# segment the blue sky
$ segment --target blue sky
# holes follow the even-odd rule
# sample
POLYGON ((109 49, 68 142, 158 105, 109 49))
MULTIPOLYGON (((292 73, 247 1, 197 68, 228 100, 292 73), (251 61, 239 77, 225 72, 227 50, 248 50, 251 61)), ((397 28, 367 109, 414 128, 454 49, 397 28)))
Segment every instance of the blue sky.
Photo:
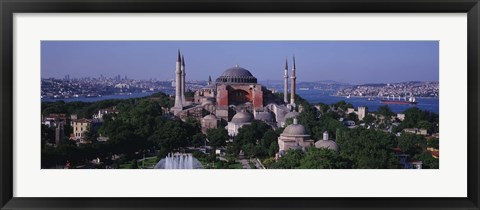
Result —
POLYGON ((68 74, 71 78, 86 77, 96 77, 103 75, 109 77, 119 75, 135 79, 146 79, 155 78, 161 80, 174 79, 175 63, 178 49, 185 55, 186 73, 187 80, 206 80, 210 74, 215 79, 226 69, 232 67, 237 64, 249 70, 260 80, 282 80, 286 57, 291 68, 293 54, 296 58, 297 81, 309 81, 332 80, 354 84, 411 81, 439 81, 439 43, 435 41, 41 41, 41 72, 42 78, 54 77, 61 78, 68 74))

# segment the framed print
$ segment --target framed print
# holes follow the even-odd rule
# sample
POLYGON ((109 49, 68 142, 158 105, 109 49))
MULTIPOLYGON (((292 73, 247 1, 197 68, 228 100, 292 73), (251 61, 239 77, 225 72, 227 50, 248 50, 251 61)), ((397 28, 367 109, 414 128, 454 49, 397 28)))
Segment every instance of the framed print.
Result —
POLYGON ((2 1, 1 113, 1 209, 46 209, 57 208, 114 209, 118 208, 139 209, 268 209, 275 208, 298 209, 354 209, 358 208, 437 209, 478 209, 478 62, 479 6, 477 0, 457 1, 444 0, 399 2, 395 1, 254 1, 250 2, 192 1, 39 1, 2 1))

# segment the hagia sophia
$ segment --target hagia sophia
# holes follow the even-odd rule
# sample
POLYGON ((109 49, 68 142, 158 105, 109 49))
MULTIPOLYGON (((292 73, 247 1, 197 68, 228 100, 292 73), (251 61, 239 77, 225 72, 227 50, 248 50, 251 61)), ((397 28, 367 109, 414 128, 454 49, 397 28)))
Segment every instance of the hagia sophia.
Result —
POLYGON ((333 141, 328 139, 328 133, 324 133, 323 139, 316 141, 311 139, 304 126, 298 123, 296 118, 299 114, 298 110, 302 109, 295 104, 296 84, 296 69, 295 56, 293 59, 291 74, 289 77, 288 61, 285 62, 284 79, 283 100, 279 99, 269 90, 263 85, 258 83, 257 78, 248 70, 237 65, 225 70, 214 82, 209 78, 207 85, 195 91, 193 100, 185 101, 185 75, 185 60, 182 54, 178 51, 175 74, 175 101, 174 105, 171 109, 172 114, 183 120, 189 117, 197 118, 201 123, 202 132, 206 133, 208 129, 224 126, 231 137, 236 136, 240 127, 250 124, 253 120, 259 120, 264 122, 274 128, 285 127, 285 123, 288 118, 293 118, 293 124, 287 126, 278 139, 279 148, 279 156, 283 154, 289 149, 304 149, 309 146, 322 147, 338 151, 338 145, 333 141), (289 80, 290 78, 290 95, 288 92, 289 80))

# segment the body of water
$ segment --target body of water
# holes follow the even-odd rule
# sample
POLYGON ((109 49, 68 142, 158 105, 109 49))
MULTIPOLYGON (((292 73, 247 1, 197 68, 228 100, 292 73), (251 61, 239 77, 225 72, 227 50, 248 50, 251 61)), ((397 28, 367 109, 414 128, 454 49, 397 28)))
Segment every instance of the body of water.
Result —
MULTIPOLYGON (((298 90, 297 94, 308 101, 313 104, 320 103, 330 104, 338 102, 343 100, 348 103, 352 104, 356 108, 362 106, 368 107, 368 111, 374 111, 378 110, 378 107, 385 105, 380 102, 380 98, 377 98, 373 101, 367 101, 368 97, 353 97, 349 98, 338 96, 331 96, 332 92, 327 92, 319 90, 298 90)), ((409 108, 414 107, 418 107, 419 109, 439 113, 439 98, 416 98, 416 101, 418 101, 418 105, 415 105, 387 104, 393 112, 398 113, 402 112, 409 108)))
MULTIPOLYGON (((331 104, 336 103, 343 100, 347 102, 352 104, 356 108, 362 106, 368 107, 368 111, 375 111, 381 106, 386 105, 381 103, 379 97, 374 101, 368 101, 366 97, 353 97, 349 98, 337 96, 330 96, 334 92, 329 92, 318 90, 298 90, 297 94, 308 101, 313 104, 320 103, 331 104)), ((439 113, 439 98, 416 98, 416 101, 418 101, 418 105, 410 105, 390 104, 388 105, 393 112, 398 113, 402 112, 407 109, 413 107, 417 107, 420 109, 429 111, 439 113)), ((49 102, 62 100, 68 103, 69 102, 79 101, 86 102, 94 102, 103 100, 114 99, 125 99, 149 96, 154 93, 134 93, 129 95, 108 95, 100 97, 77 98, 57 99, 42 99, 42 102, 49 102)))
POLYGON ((66 102, 66 103, 71 102, 79 101, 84 102, 95 102, 104 100, 115 99, 126 99, 144 97, 154 94, 155 93, 149 92, 145 93, 134 93, 130 94, 112 95, 107 95, 99 97, 87 97, 69 98, 57 99, 49 98, 45 98, 41 99, 41 102, 49 102, 60 101, 62 100, 66 102))

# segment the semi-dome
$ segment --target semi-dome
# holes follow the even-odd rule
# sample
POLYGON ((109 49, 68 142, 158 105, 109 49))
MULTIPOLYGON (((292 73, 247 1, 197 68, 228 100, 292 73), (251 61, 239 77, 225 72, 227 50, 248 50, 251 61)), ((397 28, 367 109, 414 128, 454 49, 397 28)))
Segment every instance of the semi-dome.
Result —
POLYGON ((265 122, 269 122, 273 121, 273 117, 271 113, 269 112, 258 112, 255 117, 255 119, 260 120, 265 122))
POLYGON ((208 120, 216 120, 218 119, 214 116, 216 115, 208 114, 210 115, 205 115, 207 116, 203 117, 203 119, 208 120))
POLYGON ((248 123, 252 121, 253 119, 253 115, 247 112, 238 112, 238 113, 234 115, 231 121, 231 122, 236 123, 248 123))
POLYGON ((228 69, 224 71, 220 77, 215 81, 218 83, 257 83, 257 79, 252 75, 250 71, 237 65, 236 66, 228 69))
POLYGON ((315 145, 316 148, 324 148, 336 151, 337 152, 339 151, 339 147, 335 141, 331 140, 320 140, 316 142, 315 145))
POLYGON ((253 76, 250 71, 244 68, 240 67, 237 64, 236 66, 228 69, 223 72, 222 76, 253 76))
POLYGON ((304 126, 300 124, 292 124, 288 126, 284 129, 282 135, 289 136, 308 136, 308 134, 304 126))

